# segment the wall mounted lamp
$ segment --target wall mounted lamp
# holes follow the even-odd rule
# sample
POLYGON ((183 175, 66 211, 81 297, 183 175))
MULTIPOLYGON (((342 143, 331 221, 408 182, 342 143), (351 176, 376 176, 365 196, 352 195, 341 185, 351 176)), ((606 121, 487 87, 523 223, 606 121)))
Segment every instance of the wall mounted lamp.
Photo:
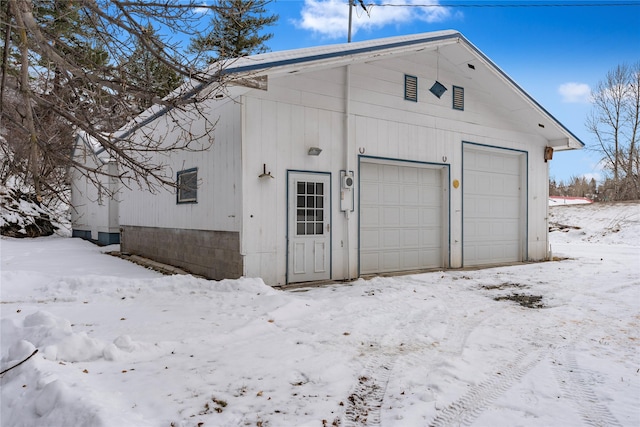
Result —
POLYGON ((263 164, 263 171, 259 176, 259 178, 272 178, 273 180, 274 176, 271 173, 266 171, 266 164, 263 164))
POLYGON ((322 149, 318 147, 310 147, 308 151, 308 155, 313 156, 318 156, 322 151, 322 149))

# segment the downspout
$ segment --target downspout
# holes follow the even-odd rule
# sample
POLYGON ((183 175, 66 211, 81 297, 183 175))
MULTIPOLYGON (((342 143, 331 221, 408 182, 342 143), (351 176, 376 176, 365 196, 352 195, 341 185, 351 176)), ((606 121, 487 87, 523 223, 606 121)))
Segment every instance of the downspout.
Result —
MULTIPOLYGON (((350 66, 348 63, 345 68, 345 136, 345 173, 348 174, 350 170, 350 159, 351 149, 350 145, 351 141, 350 134, 350 73, 350 66)), ((346 227, 346 252, 347 274, 347 280, 352 280, 351 269, 351 256, 350 233, 350 213, 351 209, 347 208, 345 211, 346 227)), ((345 189, 341 189, 344 198, 345 189)), ((354 191, 353 187, 348 191, 354 191)), ((353 197, 352 199, 355 204, 355 200, 353 197)))

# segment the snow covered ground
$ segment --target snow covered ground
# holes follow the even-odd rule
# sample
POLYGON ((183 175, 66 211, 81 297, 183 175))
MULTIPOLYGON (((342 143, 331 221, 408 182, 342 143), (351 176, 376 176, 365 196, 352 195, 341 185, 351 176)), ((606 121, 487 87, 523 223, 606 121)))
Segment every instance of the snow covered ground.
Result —
POLYGON ((571 197, 553 196, 549 196, 549 206, 567 205, 580 204, 589 204, 594 202, 586 197, 571 197))
POLYGON ((551 208, 553 254, 557 261, 471 271, 448 271, 384 278, 292 291, 273 290, 257 278, 212 282, 188 276, 167 277, 103 253, 108 250, 77 239, 54 237, 31 240, 1 239, 1 371, 10 368, 38 350, 27 362, 1 375, 1 426, 275 426, 640 426, 640 207, 639 203, 558 206, 551 208))

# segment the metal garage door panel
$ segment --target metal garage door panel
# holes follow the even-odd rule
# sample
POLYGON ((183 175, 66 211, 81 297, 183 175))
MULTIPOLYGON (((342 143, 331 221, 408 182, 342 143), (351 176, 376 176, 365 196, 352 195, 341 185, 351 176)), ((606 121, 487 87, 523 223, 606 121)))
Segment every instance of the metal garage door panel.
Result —
POLYGON ((440 169, 362 162, 360 173, 360 270, 362 274, 403 271, 442 267, 442 182, 440 169))
POLYGON ((522 261, 522 226, 523 197, 522 184, 522 153, 503 150, 484 151, 465 148, 464 153, 463 208, 463 258, 464 266, 483 265, 522 261))

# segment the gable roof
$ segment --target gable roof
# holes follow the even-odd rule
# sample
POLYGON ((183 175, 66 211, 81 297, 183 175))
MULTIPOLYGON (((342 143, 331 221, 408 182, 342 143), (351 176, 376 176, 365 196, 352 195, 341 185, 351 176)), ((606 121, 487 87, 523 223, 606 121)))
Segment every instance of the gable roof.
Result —
MULTIPOLYGON (((550 113, 483 53, 460 33, 454 30, 440 31, 357 42, 328 45, 266 53, 226 60, 222 62, 212 64, 207 71, 210 78, 208 83, 187 82, 179 89, 185 93, 184 98, 188 99, 209 88, 219 81, 221 76, 237 76, 240 80, 243 76, 256 77, 272 77, 295 72, 341 66, 397 55, 408 55, 415 52, 425 52, 432 51, 448 60, 448 66, 455 68, 456 72, 473 81, 487 93, 487 98, 495 102, 493 94, 500 93, 501 107, 527 126, 529 132, 541 135, 547 140, 549 145, 558 151, 583 148, 585 144, 550 113)), ((115 134, 123 138, 169 111, 173 107, 167 106, 156 106, 141 115, 115 134)))
POLYGON ((457 72, 474 81, 494 99, 491 94, 501 94, 501 106, 508 110, 522 122, 528 124, 530 132, 542 135, 554 149, 558 151, 583 148, 585 144, 474 45, 459 32, 454 30, 441 31, 364 41, 273 52, 250 56, 228 61, 222 67, 221 74, 245 74, 274 76, 299 71, 327 67, 339 66, 396 55, 406 55, 415 52, 434 51, 439 55, 448 59, 448 67, 455 67, 457 72))
POLYGON ((423 50, 426 45, 440 46, 457 42, 459 38, 463 38, 459 32, 451 30, 400 36, 357 42, 321 46, 265 53, 244 57, 228 61, 223 73, 235 73, 254 72, 267 69, 274 71, 275 68, 280 68, 282 72, 290 72, 283 67, 299 69, 303 65, 317 65, 321 63, 335 65, 351 62, 362 58, 379 57, 384 55, 415 50, 423 50))

